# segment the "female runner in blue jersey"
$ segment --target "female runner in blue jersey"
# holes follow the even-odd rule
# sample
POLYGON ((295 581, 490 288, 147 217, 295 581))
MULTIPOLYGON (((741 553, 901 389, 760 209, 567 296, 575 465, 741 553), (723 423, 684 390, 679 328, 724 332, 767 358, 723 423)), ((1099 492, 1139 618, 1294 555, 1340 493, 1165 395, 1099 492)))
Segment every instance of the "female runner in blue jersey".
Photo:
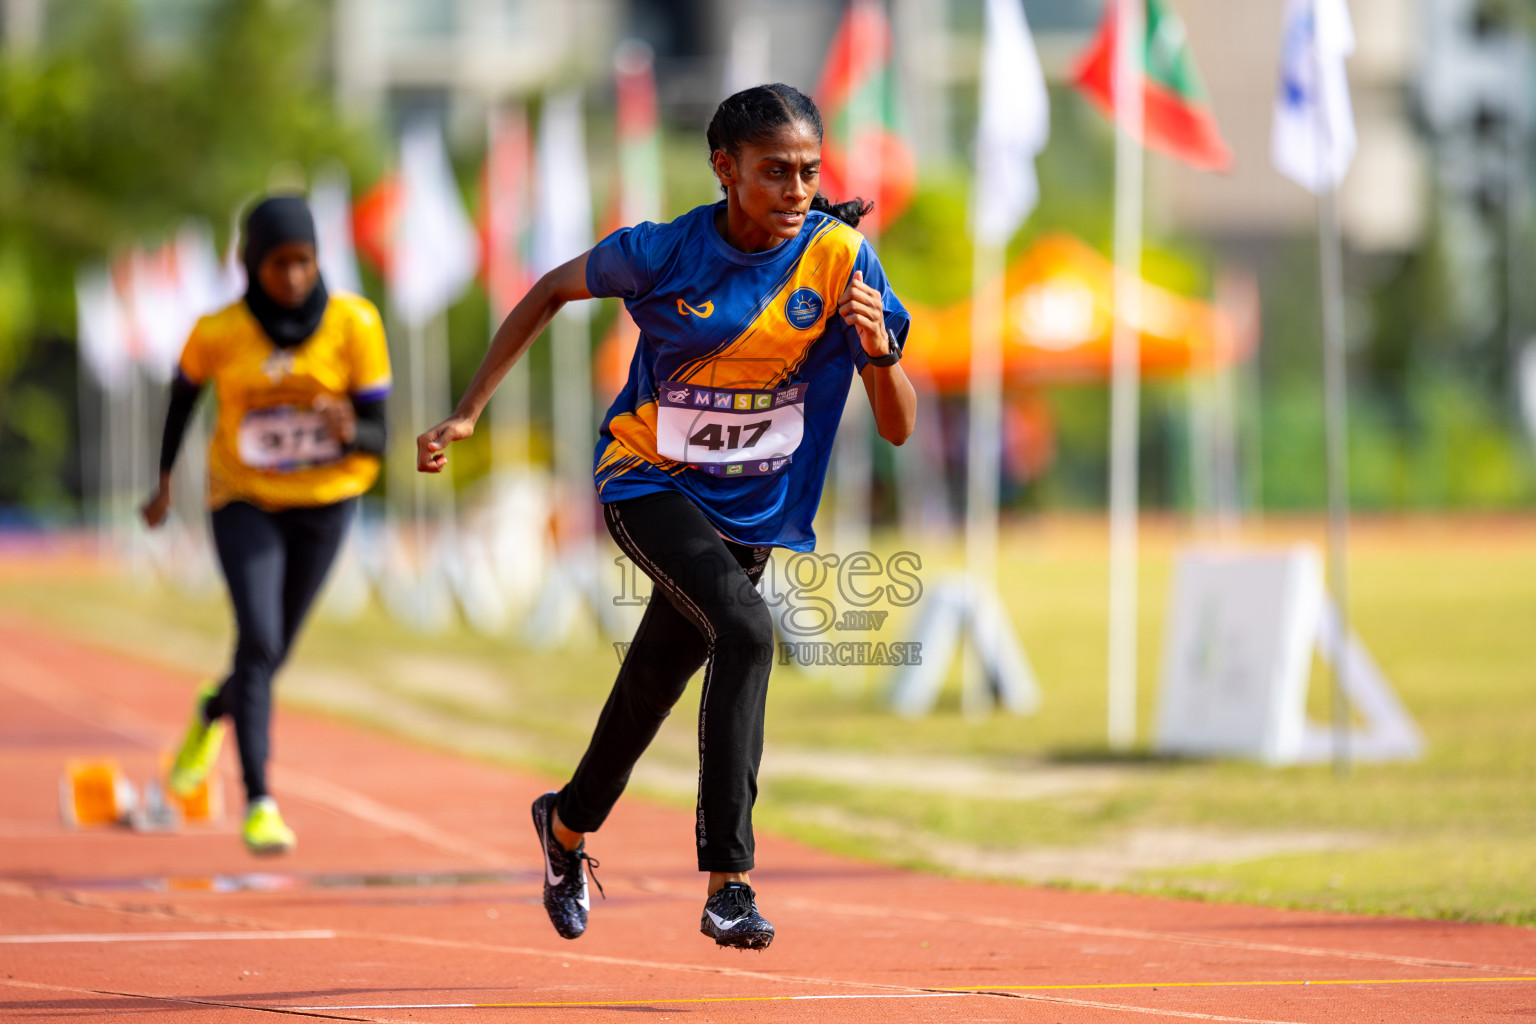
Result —
POLYGON ((641 331, 627 382, 603 421, 595 455, 595 483, 608 528, 619 547, 650 577, 663 600, 650 601, 585 754, 569 784, 534 801, 533 816, 545 857, 544 904, 559 934, 576 939, 587 925, 584 834, 598 829, 624 789, 634 765, 698 668, 705 668, 699 718, 700 767, 696 824, 698 865, 710 878, 700 929, 722 946, 765 949, 775 932, 758 911, 748 875, 755 862, 751 817, 762 750, 766 692, 773 657, 771 613, 755 589, 772 547, 812 551, 812 528, 837 427, 854 373, 861 376, 881 437, 899 446, 915 428, 915 394, 898 361, 910 321, 869 246, 854 227, 871 206, 859 200, 833 205, 817 193, 823 123, 813 101, 789 86, 776 84, 740 91, 720 104, 707 131, 711 165, 726 197, 665 224, 645 223, 613 233, 588 252, 545 275, 509 314, 453 415, 418 438, 418 469, 435 473, 447 466, 447 444, 469 437, 499 381, 567 301, 620 296, 641 331))

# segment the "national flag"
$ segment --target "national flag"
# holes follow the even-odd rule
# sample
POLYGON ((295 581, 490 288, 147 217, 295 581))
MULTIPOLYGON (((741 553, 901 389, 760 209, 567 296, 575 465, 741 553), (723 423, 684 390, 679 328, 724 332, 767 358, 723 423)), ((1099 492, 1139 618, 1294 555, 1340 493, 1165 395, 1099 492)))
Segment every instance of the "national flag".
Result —
POLYGON ((352 223, 355 248, 359 256, 377 271, 387 276, 390 268, 396 222, 399 210, 399 180, 392 172, 381 178, 358 198, 352 207, 352 223))
POLYGON ((539 188, 534 237, 534 263, 536 272, 542 274, 581 254, 592 245, 592 210, 580 92, 569 90, 546 98, 540 125, 537 160, 539 188))
POLYGON ((122 309, 112 279, 105 266, 99 264, 78 268, 75 279, 78 345, 81 358, 103 389, 116 392, 128 382, 132 361, 125 313, 122 309))
POLYGON ((197 316, 188 309, 179 271, 177 245, 173 239, 152 249, 136 248, 127 255, 119 283, 120 300, 127 311, 133 342, 130 347, 137 361, 156 380, 163 382, 171 378, 183 347, 197 316))
POLYGON ((323 279, 330 292, 362 293, 362 284, 357 264, 349 178, 345 167, 337 163, 330 163, 317 174, 308 199, 316 226, 318 259, 323 279))
POLYGON ((1342 182, 1355 154, 1357 139, 1344 60, 1355 50, 1355 40, 1346 0, 1287 0, 1279 80, 1272 127, 1272 160, 1277 170, 1314 193, 1337 188, 1342 182))
MULTIPOLYGON (((618 185, 615 194, 614 228, 661 220, 664 202, 659 123, 651 47, 635 39, 621 44, 615 54, 614 67, 617 99, 618 185)), ((595 375, 600 393, 611 394, 623 388, 640 332, 627 310, 621 304, 615 322, 596 353, 595 375)))
POLYGON ((480 229, 484 249, 483 274, 494 318, 498 323, 524 295, 533 282, 527 254, 530 233, 532 173, 530 140, 526 116, 521 106, 512 106, 492 113, 489 123, 488 149, 481 180, 480 229))
MULTIPOLYGON (((242 297, 245 288, 243 276, 232 277, 218 255, 211 228, 199 218, 183 223, 174 240, 176 266, 186 335, 190 333, 198 318, 222 309, 242 297)), ((176 352, 179 359, 180 344, 176 352)))
POLYGON ((636 39, 621 44, 615 55, 614 67, 617 98, 617 117, 619 184, 619 218, 623 227, 646 221, 658 221, 662 215, 664 196, 656 86, 653 69, 653 55, 649 46, 636 39))
MULTIPOLYGON (((1161 0, 1145 0, 1145 35, 1135 48, 1144 106, 1142 125, 1125 124, 1136 140, 1203 170, 1227 170, 1233 161, 1230 149, 1223 140, 1191 53, 1182 20, 1161 0)), ((1109 117, 1115 118, 1114 82, 1119 30, 1119 0, 1109 0, 1099 33, 1081 59, 1073 79, 1080 90, 1109 117)))
POLYGON ((851 0, 829 50, 815 97, 825 119, 821 171, 821 191, 833 201, 845 201, 856 196, 875 202, 874 210, 860 226, 876 234, 895 221, 910 204, 916 190, 916 162, 901 115, 892 50, 894 35, 880 0, 851 0))
POLYGON ((1020 0, 987 0, 976 151, 976 186, 972 198, 972 230, 978 241, 1003 246, 1038 202, 1039 188, 1033 162, 1049 140, 1049 100, 1043 73, 1020 0))
POLYGON ((410 326, 421 326, 451 305, 474 279, 479 267, 481 244, 465 209, 438 126, 420 121, 407 129, 401 138, 398 209, 389 268, 391 298, 403 321, 410 326))

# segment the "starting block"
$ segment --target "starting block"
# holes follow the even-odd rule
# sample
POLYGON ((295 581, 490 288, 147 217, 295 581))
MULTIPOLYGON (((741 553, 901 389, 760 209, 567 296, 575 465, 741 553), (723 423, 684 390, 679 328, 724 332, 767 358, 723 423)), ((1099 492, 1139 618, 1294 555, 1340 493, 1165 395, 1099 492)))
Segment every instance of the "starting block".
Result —
POLYGON ((132 783, 118 762, 111 759, 76 759, 68 761, 60 785, 60 802, 63 819, 71 827, 124 824, 138 831, 176 831, 184 823, 210 823, 223 819, 222 785, 217 773, 213 773, 192 793, 184 797, 171 792, 161 780, 168 776, 172 755, 161 754, 159 775, 147 781, 141 791, 132 783))
POLYGON ((73 827, 126 822, 136 806, 136 791, 117 761, 106 759, 95 760, 72 760, 68 762, 60 786, 61 811, 65 822, 73 827))
MULTIPOLYGON (((189 795, 182 797, 170 790, 168 786, 164 788, 165 800, 179 812, 181 819, 189 823, 210 823, 222 820, 224 811, 221 781, 218 772, 214 770, 209 772, 203 783, 189 795)), ((174 758, 172 753, 162 752, 160 759, 160 779, 168 779, 174 758)))

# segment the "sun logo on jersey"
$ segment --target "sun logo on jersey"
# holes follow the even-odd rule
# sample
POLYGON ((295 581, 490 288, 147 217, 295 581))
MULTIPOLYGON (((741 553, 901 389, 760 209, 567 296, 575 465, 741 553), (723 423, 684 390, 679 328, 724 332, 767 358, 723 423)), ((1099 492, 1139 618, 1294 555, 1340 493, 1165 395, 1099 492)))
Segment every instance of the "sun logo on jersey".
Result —
POLYGON ((677 302, 679 314, 683 316, 693 315, 702 318, 708 318, 712 315, 714 308, 712 301, 706 301, 697 307, 692 306, 680 297, 677 302))
POLYGON ((271 383, 276 384, 292 374, 295 366, 295 353, 287 350, 279 350, 274 352, 263 362, 261 369, 271 383))
POLYGON ((788 298, 785 309, 786 318, 792 326, 799 330, 805 330, 815 325, 820 320, 824 304, 822 297, 815 290, 803 287, 795 290, 788 298))

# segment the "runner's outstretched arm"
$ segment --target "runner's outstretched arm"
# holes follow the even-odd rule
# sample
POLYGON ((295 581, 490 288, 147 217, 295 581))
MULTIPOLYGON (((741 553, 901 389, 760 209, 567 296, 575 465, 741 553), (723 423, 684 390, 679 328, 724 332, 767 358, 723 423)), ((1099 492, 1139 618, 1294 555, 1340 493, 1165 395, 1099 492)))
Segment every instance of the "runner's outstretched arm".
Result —
POLYGON ((527 350, 566 302, 591 298, 586 281, 587 252, 544 275, 515 306, 498 329, 484 358, 473 379, 450 417, 418 436, 418 471, 439 474, 447 464, 446 449, 450 443, 470 437, 478 420, 490 398, 509 369, 527 350))
MULTIPOLYGON (((888 366, 866 365, 861 374, 880 436, 894 445, 901 446, 914 430, 916 419, 916 398, 914 389, 899 363, 888 366)), ((856 328, 865 351, 871 358, 884 356, 891 352, 892 341, 884 323, 881 294, 863 281, 862 273, 856 270, 839 301, 839 312, 845 322, 856 328)))

